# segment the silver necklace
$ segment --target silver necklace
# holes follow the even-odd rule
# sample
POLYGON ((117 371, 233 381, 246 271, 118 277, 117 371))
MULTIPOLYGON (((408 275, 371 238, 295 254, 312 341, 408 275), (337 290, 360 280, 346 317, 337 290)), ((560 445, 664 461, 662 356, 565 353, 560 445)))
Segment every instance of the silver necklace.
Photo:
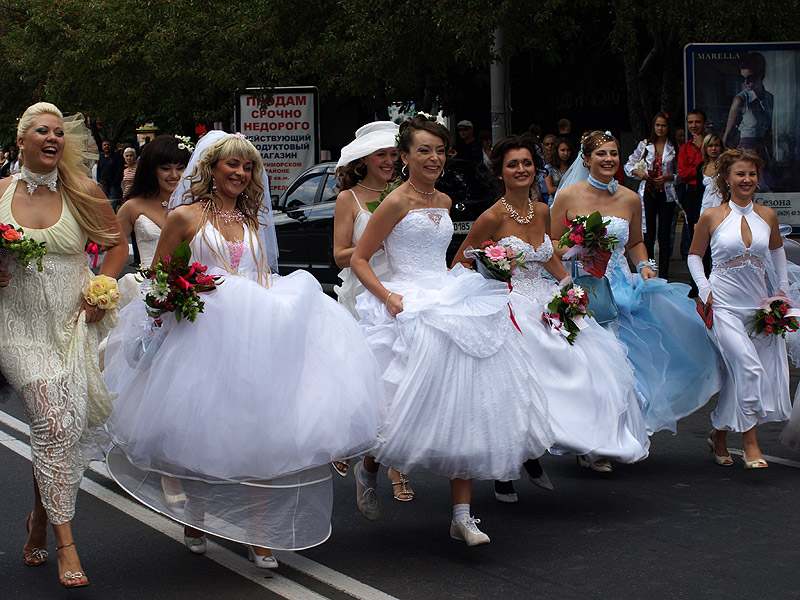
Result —
POLYGON ((430 196, 434 195, 437 191, 436 189, 430 192, 426 192, 421 190, 417 188, 409 178, 408 182, 413 189, 420 194, 426 196, 430 196))
POLYGON ((534 216, 533 206, 533 202, 531 197, 528 198, 528 213, 523 219, 519 214, 506 200, 504 196, 499 199, 509 213, 513 220, 520 224, 528 224, 534 216))
POLYGON ((35 173, 22 166, 20 172, 13 175, 15 181, 21 180, 26 182, 29 195, 33 195, 37 187, 41 185, 47 186, 50 191, 55 192, 57 191, 58 170, 56 169, 48 173, 42 174, 35 173))
POLYGON ((380 189, 372 188, 365 185, 357 181, 356 185, 373 192, 376 192, 380 193, 385 191, 389 187, 388 183, 384 188, 380 189))
POLYGON ((237 206, 231 210, 220 209, 213 201, 209 201, 209 205, 210 209, 214 214, 217 219, 226 225, 229 225, 233 223, 242 224, 246 223, 246 217, 237 206))

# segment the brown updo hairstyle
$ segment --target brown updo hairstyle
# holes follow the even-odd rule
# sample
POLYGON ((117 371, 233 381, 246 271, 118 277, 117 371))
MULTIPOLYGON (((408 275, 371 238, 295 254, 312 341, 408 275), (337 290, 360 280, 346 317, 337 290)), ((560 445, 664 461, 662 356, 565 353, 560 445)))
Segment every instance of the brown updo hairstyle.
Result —
POLYGON ((493 182, 498 189, 498 196, 505 194, 505 185, 501 178, 506 154, 511 150, 522 149, 527 149, 530 153, 537 173, 541 170, 542 166, 541 158, 537 152, 532 138, 528 135, 521 136, 515 135, 509 135, 498 142, 493 148, 490 157, 490 162, 489 166, 493 177, 493 182))
POLYGON ((611 142, 615 143, 619 153, 620 149, 620 145, 618 140, 612 135, 610 133, 598 130, 594 130, 583 134, 581 138, 581 148, 584 158, 585 159, 591 156, 592 152, 601 145, 611 142))
MULTIPOLYGON (((438 123, 435 120, 418 113, 411 121, 406 121, 400 125, 397 138, 398 142, 397 146, 398 152, 410 152, 413 141, 413 136, 416 131, 426 131, 442 139, 444 143, 446 156, 451 158, 455 153, 452 144, 452 139, 450 133, 445 126, 438 123)), ((398 166, 403 167, 402 159, 398 157, 398 166)), ((403 179, 408 178, 404 174, 403 179)))
POLYGON ((732 166, 737 162, 742 161, 749 162, 755 167, 759 181, 761 180, 763 165, 763 161, 753 149, 729 149, 720 155, 715 162, 717 173, 714 180, 714 184, 717 190, 724 202, 728 202, 731 197, 730 189, 725 179, 730 173, 732 166))

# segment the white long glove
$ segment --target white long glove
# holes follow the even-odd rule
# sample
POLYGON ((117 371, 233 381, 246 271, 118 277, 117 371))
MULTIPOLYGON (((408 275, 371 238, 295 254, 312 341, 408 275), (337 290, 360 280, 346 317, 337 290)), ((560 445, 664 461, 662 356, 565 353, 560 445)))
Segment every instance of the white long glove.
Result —
MULTIPOLYGON (((701 255, 691 254, 687 257, 687 262, 690 273, 698 289, 698 297, 706 304, 712 290, 711 285, 705 274, 701 255)), ((785 268, 785 261, 784 263, 784 270, 785 268)))
POLYGON ((786 293, 788 292, 790 287, 788 279, 787 261, 784 246, 772 250, 769 252, 779 280, 779 289, 786 293))

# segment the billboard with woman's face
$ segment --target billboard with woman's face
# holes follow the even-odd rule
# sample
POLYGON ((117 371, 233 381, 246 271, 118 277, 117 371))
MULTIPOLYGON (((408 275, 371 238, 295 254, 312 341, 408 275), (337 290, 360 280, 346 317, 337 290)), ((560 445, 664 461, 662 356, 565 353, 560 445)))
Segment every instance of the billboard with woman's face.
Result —
POLYGON ((699 108, 707 115, 707 132, 718 133, 727 148, 747 148, 757 153, 766 162, 757 197, 759 203, 771 206, 777 211, 780 222, 800 227, 800 97, 797 92, 800 79, 800 43, 754 43, 750 44, 689 44, 685 49, 686 111, 699 108))

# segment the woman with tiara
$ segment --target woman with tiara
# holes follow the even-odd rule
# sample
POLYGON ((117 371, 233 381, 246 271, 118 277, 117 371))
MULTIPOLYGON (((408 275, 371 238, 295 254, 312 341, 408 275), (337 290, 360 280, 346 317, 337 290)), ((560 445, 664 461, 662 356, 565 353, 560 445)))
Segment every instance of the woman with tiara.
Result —
POLYGON ((664 429, 677 432, 677 421, 703 406, 721 387, 719 358, 707 338, 703 323, 696 313, 695 303, 686 297, 688 286, 658 279, 644 246, 641 228, 641 203, 636 193, 619 185, 614 179, 620 161, 618 141, 608 132, 594 131, 583 135, 581 154, 566 175, 566 187, 560 189, 552 210, 552 238, 559 241, 566 228, 565 220, 599 211, 608 224, 608 232, 619 240, 608 264, 606 272, 619 313, 611 327, 626 347, 644 401, 643 412, 648 434, 664 429), (636 275, 629 270, 625 249, 638 269, 636 275))
MULTIPOLYGON (((515 135, 499 141, 493 150, 490 164, 493 175, 502 195, 496 203, 477 219, 453 261, 468 265, 473 261, 464 256, 464 251, 491 239, 514 249, 517 256, 524 256, 524 268, 517 268, 512 277, 512 307, 524 341, 536 359, 530 364, 547 396, 555 442, 549 451, 554 454, 576 454, 579 465, 601 472, 611 472, 610 457, 626 464, 647 458, 649 442, 637 397, 635 379, 624 348, 615 337, 590 318, 585 318, 586 328, 579 332, 573 346, 561 333, 542 321, 542 314, 556 293, 572 280, 554 252, 550 237, 550 212, 547 206, 533 201, 528 191, 536 178, 535 151, 530 141, 515 135), (560 284, 544 277, 543 270, 551 274, 560 284)), ((495 493, 498 501, 517 502, 512 482, 495 482, 495 493)))
MULTIPOLYGON (((355 139, 342 149, 336 169, 340 192, 337 197, 334 218, 334 233, 333 248, 334 260, 342 270, 339 274, 342 284, 334 288, 339 302, 358 320, 358 314, 355 309, 356 297, 366 290, 350 268, 350 259, 372 213, 389 190, 390 182, 394 177, 397 158, 396 139, 399 127, 390 121, 377 121, 363 126, 357 130, 355 139)), ((414 492, 404 474, 390 467, 388 473, 393 489, 393 496, 397 501, 406 502, 413 500, 414 492)), ((384 249, 379 249, 370 260, 371 267, 379 279, 384 279, 389 275, 384 249)), ((349 468, 349 461, 334 461, 333 466, 339 475, 346 476, 349 468)), ((371 457, 366 457, 365 464, 372 472, 377 468, 371 457)), ((369 501, 376 504, 377 495, 369 501)), ((363 498, 359 506, 366 508, 363 498)), ((368 509, 364 514, 374 516, 368 509)))
POLYGON ((224 277, 216 289, 201 296, 206 306, 193 323, 165 315, 159 328, 147 314, 144 301, 132 302, 122 312, 120 325, 108 339, 106 380, 119 395, 108 423, 115 445, 108 457, 109 470, 122 487, 143 503, 186 525, 185 543, 193 553, 205 552, 205 532, 248 544, 250 557, 260 569, 278 566, 268 548, 295 550, 320 544, 329 537, 332 489, 328 462, 370 451, 376 444, 381 396, 377 367, 357 325, 342 307, 324 294, 313 276, 301 270, 281 278, 270 271, 278 256, 266 175, 258 152, 244 136, 213 131, 202 138, 170 203, 172 211, 162 232, 154 260, 171 255, 182 242, 189 242, 193 260, 208 266, 207 274, 224 277))
MULTIPOLYGON (((518 478, 521 464, 540 455, 553 444, 545 397, 528 366, 534 360, 509 316, 509 292, 505 283, 487 279, 458 265, 448 272, 445 255, 454 230, 449 214, 450 198, 434 188, 451 150, 450 132, 430 116, 419 114, 401 126, 398 144, 406 181, 388 195, 370 219, 351 259, 351 267, 368 291, 359 296, 356 305, 367 340, 378 359, 389 398, 389 416, 375 460, 408 473, 420 468, 449 478, 453 507, 450 536, 471 546, 488 543, 490 538, 477 527, 479 520, 470 515, 472 479, 509 480, 518 478), (383 244, 390 269, 390 278, 380 281, 368 263, 383 244)), ((375 488, 375 474, 362 473, 361 462, 355 468, 359 488, 375 488)))

